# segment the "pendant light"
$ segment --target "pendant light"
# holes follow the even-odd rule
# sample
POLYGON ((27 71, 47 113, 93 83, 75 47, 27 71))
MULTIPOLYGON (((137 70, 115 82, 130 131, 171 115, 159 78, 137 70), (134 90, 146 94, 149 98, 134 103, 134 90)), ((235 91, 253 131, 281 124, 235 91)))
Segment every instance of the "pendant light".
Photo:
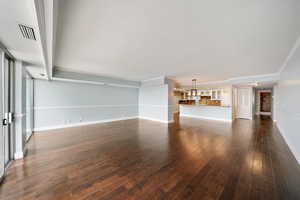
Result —
POLYGON ((193 87, 190 91, 191 92, 191 96, 194 97, 198 96, 197 95, 196 81, 198 81, 196 79, 192 79, 193 87))

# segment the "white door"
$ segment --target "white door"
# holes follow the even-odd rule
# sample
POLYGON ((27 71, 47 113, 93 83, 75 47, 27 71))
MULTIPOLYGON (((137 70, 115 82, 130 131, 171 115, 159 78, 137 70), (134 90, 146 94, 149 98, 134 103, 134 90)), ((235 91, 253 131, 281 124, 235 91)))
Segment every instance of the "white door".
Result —
POLYGON ((237 118, 252 119, 252 100, 251 102, 252 96, 252 88, 238 88, 237 93, 237 118))

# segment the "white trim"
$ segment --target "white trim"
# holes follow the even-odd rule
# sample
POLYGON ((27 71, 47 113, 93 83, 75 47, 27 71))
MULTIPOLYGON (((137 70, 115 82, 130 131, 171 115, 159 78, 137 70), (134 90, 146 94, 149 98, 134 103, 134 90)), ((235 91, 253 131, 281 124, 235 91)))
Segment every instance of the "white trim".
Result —
POLYGON ((105 84, 107 85, 117 87, 121 87, 134 88, 140 88, 140 86, 134 86, 121 84, 109 83, 105 84))
POLYGON ((22 118, 26 116, 26 114, 24 113, 17 113, 13 116, 16 118, 22 118))
POLYGON ((255 89, 260 93, 272 93, 272 90, 270 89, 266 89, 260 90, 262 89, 255 89))
POLYGON ((264 74, 258 75, 248 76, 234 77, 227 80, 232 81, 243 81, 245 79, 254 79, 267 78, 271 78, 275 80, 278 80, 279 73, 271 73, 269 74, 264 74))
POLYGON ((163 76, 159 76, 159 77, 152 78, 143 80, 140 82, 146 82, 154 80, 156 80, 164 78, 164 79, 167 77, 163 76))
POLYGON ((139 119, 149 120, 157 122, 166 123, 172 123, 175 121, 173 120, 168 120, 170 121, 162 120, 158 119, 149 117, 139 116, 139 119))
POLYGON ((212 85, 229 84, 249 83, 252 83, 256 81, 258 82, 262 82, 265 80, 270 81, 270 80, 274 81, 278 81, 279 79, 280 73, 276 72, 278 73, 265 74, 259 75, 247 76, 235 77, 223 80, 216 81, 212 81, 204 82, 197 83, 198 86, 212 85))
POLYGON ((52 79, 53 67, 54 54, 55 44, 55 33, 57 21, 56 22, 57 17, 53 16, 56 14, 57 16, 57 10, 54 9, 58 9, 53 6, 57 6, 54 1, 58 1, 56 0, 48 0, 44 2, 44 10, 45 20, 44 18, 45 25, 45 29, 47 53, 48 63, 47 62, 49 72, 49 76, 50 80, 52 79))
POLYGON ((297 49, 300 45, 300 36, 299 36, 296 41, 295 43, 289 52, 289 53, 283 63, 279 70, 279 73, 282 73, 285 68, 289 62, 289 61, 294 54, 297 49))
POLYGON ((36 19, 38 24, 37 29, 39 30, 35 33, 40 36, 39 37, 40 41, 38 41, 40 44, 42 51, 43 63, 45 68, 45 72, 47 77, 47 80, 50 80, 49 67, 48 49, 47 46, 46 23, 45 10, 45 6, 44 1, 38 0, 34 0, 34 10, 36 19))
POLYGON ((80 80, 67 78, 63 78, 53 77, 52 80, 57 81, 65 82, 82 83, 88 84, 101 85, 106 85, 116 87, 122 87, 135 88, 139 88, 139 86, 124 85, 122 84, 107 83, 95 81, 80 80))
POLYGON ((22 159, 24 157, 24 153, 22 152, 15 152, 14 154, 14 158, 15 160, 20 159, 22 159))
POLYGON ((127 105, 85 105, 69 106, 46 106, 34 107, 34 110, 43 110, 60 109, 75 109, 86 108, 90 108, 107 107, 134 107, 139 105, 137 104, 129 104, 127 105))
POLYGON ((67 82, 82 83, 91 84, 100 85, 104 85, 106 84, 102 82, 90 81, 81 80, 62 78, 53 77, 53 80, 56 81, 67 82))
POLYGON ((132 117, 126 117, 111 119, 101 120, 97 121, 85 122, 69 124, 65 125, 61 125, 48 127, 34 128, 34 132, 45 131, 49 130, 60 129, 74 127, 90 125, 101 123, 105 123, 110 122, 126 120, 139 118, 137 117, 139 116, 134 116, 132 117))
POLYGON ((162 105, 148 104, 139 104, 139 106, 143 106, 144 107, 148 106, 153 107, 166 107, 164 108, 169 107, 173 107, 173 105, 162 105))
POLYGON ((282 128, 280 127, 279 123, 276 123, 276 125, 278 129, 280 134, 281 134, 285 141, 288 146, 293 154, 298 163, 299 165, 300 163, 300 156, 297 151, 296 149, 289 140, 282 128))
POLYGON ((26 133, 32 133, 33 132, 32 129, 26 129, 26 133))
POLYGON ((31 129, 30 131, 26 130, 26 143, 29 141, 33 134, 33 132, 31 129))
POLYGON ((259 112, 259 115, 266 115, 271 116, 271 112, 259 112))
POLYGON ((127 117, 112 119, 103 120, 87 122, 77 123, 70 124, 66 125, 62 125, 47 127, 38 128, 34 128, 33 132, 39 132, 51 130, 67 128, 83 126, 97 124, 110 122, 126 120, 133 119, 141 119, 154 121, 164 123, 173 123, 174 121, 175 120, 166 121, 153 118, 137 116, 132 116, 134 117, 127 117))
POLYGON ((180 117, 187 117, 196 118, 203 119, 212 120, 221 121, 228 122, 232 122, 232 119, 223 119, 210 117, 206 117, 195 115, 180 114, 180 117))

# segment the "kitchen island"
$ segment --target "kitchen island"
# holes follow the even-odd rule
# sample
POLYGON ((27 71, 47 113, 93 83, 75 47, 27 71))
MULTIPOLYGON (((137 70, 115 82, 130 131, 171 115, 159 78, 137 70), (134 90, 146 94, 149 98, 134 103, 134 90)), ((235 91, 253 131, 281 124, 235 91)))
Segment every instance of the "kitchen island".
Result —
POLYGON ((196 105, 187 105, 181 104, 179 109, 180 111, 180 116, 187 117, 201 118, 205 119, 216 120, 231 122, 232 120, 232 107, 230 106, 219 106, 195 104, 196 105))

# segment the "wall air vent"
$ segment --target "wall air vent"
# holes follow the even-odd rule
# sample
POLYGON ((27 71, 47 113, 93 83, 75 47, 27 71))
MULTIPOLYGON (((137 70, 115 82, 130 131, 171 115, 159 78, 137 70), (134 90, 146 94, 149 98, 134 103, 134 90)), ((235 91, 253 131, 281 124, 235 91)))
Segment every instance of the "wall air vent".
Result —
POLYGON ((30 27, 20 24, 19 23, 19 27, 23 37, 27 39, 34 40, 36 40, 36 35, 35 37, 34 29, 30 27))

